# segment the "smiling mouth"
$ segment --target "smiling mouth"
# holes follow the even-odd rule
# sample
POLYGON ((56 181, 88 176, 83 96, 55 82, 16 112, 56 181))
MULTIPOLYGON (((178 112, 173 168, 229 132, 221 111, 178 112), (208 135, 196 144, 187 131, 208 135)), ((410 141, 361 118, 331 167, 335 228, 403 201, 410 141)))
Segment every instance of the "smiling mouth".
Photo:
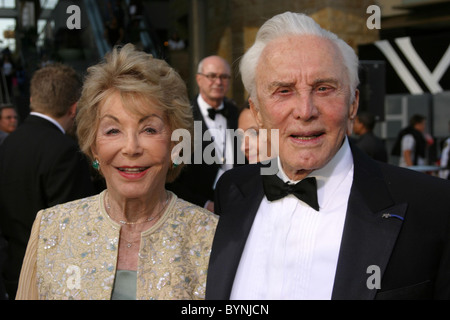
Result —
POLYGON ((119 167, 118 170, 125 173, 140 173, 148 169, 150 167, 119 167))
POLYGON ((325 133, 318 133, 316 134, 298 135, 291 135, 292 138, 299 140, 306 141, 313 140, 323 135, 325 133))

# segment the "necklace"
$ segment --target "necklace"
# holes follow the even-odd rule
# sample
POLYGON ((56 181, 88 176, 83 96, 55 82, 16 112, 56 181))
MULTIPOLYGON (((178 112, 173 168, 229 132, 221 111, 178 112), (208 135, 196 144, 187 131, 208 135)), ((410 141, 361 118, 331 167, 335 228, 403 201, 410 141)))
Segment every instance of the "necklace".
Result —
MULTIPOLYGON (((149 217, 143 221, 137 222, 129 222, 125 220, 119 220, 120 223, 124 225, 132 225, 141 224, 152 221, 160 215, 166 207, 167 204, 169 200, 169 196, 166 191, 166 200, 162 208, 156 215, 149 217)), ((111 207, 108 200, 109 200, 109 193, 107 194, 106 203, 106 208, 107 208, 110 213, 111 211, 111 207)))
POLYGON ((145 220, 140 222, 128 222, 124 220, 119 220, 120 223, 126 225, 131 225, 140 224, 152 221, 156 217, 150 217, 145 220))
MULTIPOLYGON (((124 225, 133 225, 145 223, 151 221, 160 216, 160 215, 166 207, 168 203, 169 199, 169 196, 166 191, 166 200, 161 210, 155 215, 146 219, 146 220, 139 222, 128 222, 124 220, 119 220, 120 223, 124 225)), ((139 235, 139 239, 131 240, 127 240, 122 234, 121 239, 125 240, 127 248, 131 248, 135 242, 136 242, 140 239, 139 235)), ((107 210, 111 213, 111 207, 108 200, 109 198, 109 192, 106 199, 105 197, 106 206, 107 210)))
POLYGON ((124 239, 126 238, 122 236, 121 239, 125 240, 126 244, 127 242, 126 246, 127 248, 131 248, 132 247, 134 243, 138 241, 138 239, 134 240, 130 240, 124 239))

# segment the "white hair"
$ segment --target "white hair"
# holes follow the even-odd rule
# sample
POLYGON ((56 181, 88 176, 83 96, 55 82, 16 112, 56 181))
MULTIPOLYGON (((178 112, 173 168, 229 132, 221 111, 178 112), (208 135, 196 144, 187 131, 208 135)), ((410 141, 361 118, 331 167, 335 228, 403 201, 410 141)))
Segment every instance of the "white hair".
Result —
POLYGON ((263 24, 257 33, 255 42, 243 56, 240 62, 240 72, 244 86, 251 98, 256 99, 255 84, 255 74, 260 56, 267 44, 275 39, 289 35, 312 35, 322 37, 328 39, 334 43, 343 57, 343 61, 346 68, 349 79, 350 91, 352 96, 351 101, 352 103, 355 97, 355 90, 359 83, 358 70, 358 58, 353 49, 344 41, 335 34, 320 27, 313 19, 306 15, 299 13, 286 12, 275 16, 263 24))

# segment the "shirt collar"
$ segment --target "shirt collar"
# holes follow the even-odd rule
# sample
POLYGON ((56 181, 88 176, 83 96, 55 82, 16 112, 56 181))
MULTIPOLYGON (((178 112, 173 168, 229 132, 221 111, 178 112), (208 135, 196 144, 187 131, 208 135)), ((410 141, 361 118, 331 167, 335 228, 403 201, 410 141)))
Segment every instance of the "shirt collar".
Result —
MULTIPOLYGON (((321 208, 323 207, 333 195, 347 175, 348 175, 350 170, 353 170, 353 159, 349 143, 347 137, 346 137, 341 147, 335 155, 325 166, 310 173, 307 177, 315 177, 317 182, 318 201, 321 208)), ((277 158, 279 170, 277 174, 284 182, 297 183, 298 181, 290 180, 283 170, 280 161, 279 157, 277 158)))
POLYGON ((32 115, 40 117, 45 119, 52 123, 56 126, 65 134, 65 131, 63 127, 54 119, 44 114, 37 112, 30 112, 30 115, 32 115))

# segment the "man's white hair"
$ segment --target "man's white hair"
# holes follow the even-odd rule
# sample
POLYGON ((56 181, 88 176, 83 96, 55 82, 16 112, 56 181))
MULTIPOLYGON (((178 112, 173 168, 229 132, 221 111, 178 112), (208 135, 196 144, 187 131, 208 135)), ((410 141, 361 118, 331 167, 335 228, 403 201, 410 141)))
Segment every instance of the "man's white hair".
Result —
POLYGON ((334 43, 343 57, 343 62, 347 70, 349 81, 351 97, 351 102, 353 102, 355 95, 355 90, 359 83, 358 70, 358 58, 353 49, 344 41, 335 34, 322 28, 310 17, 304 14, 298 13, 286 12, 275 16, 263 24, 257 33, 255 42, 243 56, 240 62, 240 72, 244 86, 252 99, 256 99, 255 84, 255 74, 260 56, 267 44, 275 39, 289 35, 312 35, 322 37, 328 39, 334 43))

